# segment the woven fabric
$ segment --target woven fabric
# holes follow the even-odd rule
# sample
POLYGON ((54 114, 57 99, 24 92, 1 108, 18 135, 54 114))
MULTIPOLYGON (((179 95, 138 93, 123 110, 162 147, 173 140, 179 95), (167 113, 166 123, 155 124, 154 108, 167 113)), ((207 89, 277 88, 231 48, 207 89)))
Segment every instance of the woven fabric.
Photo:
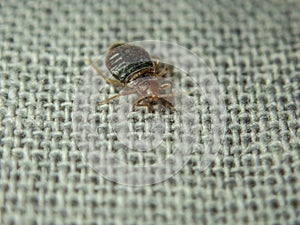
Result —
MULTIPOLYGON (((184 1, 132 1, 128 0, 108 1, 33 1, 5 0, 0 2, 0 53, 1 63, 0 88, 0 224, 99 224, 103 225, 166 224, 170 225, 179 224, 285 224, 300 225, 300 135, 299 131, 300 95, 300 1, 244 1, 240 0, 184 1), (205 171, 200 170, 199 157, 196 153, 178 173, 161 183, 139 187, 126 186, 105 179, 87 165, 76 142, 72 124, 73 105, 78 88, 78 83, 86 71, 86 58, 94 59, 103 54, 109 45, 117 41, 134 41, 147 39, 174 42, 189 49, 202 58, 213 71, 225 96, 227 130, 220 152, 212 164, 205 171)), ((112 94, 113 90, 108 87, 106 95, 112 94)), ((119 149, 121 157, 129 157, 119 149)), ((109 145, 115 139, 102 143, 109 145)))

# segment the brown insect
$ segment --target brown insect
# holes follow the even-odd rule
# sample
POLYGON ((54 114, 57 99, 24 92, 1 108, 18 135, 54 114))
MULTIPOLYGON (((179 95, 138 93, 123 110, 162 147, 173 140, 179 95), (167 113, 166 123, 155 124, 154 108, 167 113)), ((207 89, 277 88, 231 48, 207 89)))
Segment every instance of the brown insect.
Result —
POLYGON ((168 66, 161 70, 161 65, 158 59, 152 59, 147 51, 141 47, 135 45, 124 43, 117 43, 110 46, 107 51, 105 61, 106 66, 115 79, 110 79, 89 60, 87 61, 107 83, 119 87, 127 87, 122 92, 98 103, 99 105, 104 104, 118 97, 136 93, 138 97, 133 107, 142 106, 147 107, 150 112, 154 112, 154 105, 160 105, 173 111, 174 107, 170 100, 172 96, 172 84, 166 81, 162 82, 160 77, 166 75, 169 71, 168 66))

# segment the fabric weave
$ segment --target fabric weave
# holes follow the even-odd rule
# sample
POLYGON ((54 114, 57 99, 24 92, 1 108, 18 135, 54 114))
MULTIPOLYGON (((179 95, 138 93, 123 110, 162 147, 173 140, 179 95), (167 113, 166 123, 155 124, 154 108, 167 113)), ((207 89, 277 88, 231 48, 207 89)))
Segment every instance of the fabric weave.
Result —
MULTIPOLYGON (((37 1, 3 0, 0 4, 0 55, 1 63, 0 88, 0 224, 99 224, 103 225, 166 224, 243 224, 300 225, 300 106, 300 5, 298 0, 284 1, 277 0, 259 1, 226 0, 132 1, 128 0, 104 1, 37 1), (72 126, 72 115, 74 96, 78 89, 78 82, 84 74, 87 58, 95 59, 104 54, 108 46, 117 41, 129 42, 148 39, 174 42, 186 47, 202 58, 214 72, 225 95, 227 111, 227 130, 221 150, 214 162, 204 171, 199 170, 199 157, 196 153, 177 174, 162 183, 141 187, 131 187, 108 181, 87 166, 75 141, 72 126)), ((109 145, 115 140, 109 139, 104 145, 109 145)), ((136 158, 134 154, 128 156, 129 160, 136 158)), ((112 94, 110 87, 106 94, 112 94)))

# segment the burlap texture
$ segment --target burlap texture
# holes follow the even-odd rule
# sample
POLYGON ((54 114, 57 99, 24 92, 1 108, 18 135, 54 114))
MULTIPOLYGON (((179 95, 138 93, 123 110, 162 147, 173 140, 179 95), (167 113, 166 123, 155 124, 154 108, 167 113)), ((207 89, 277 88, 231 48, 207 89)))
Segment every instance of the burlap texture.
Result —
POLYGON ((0 55, 1 63, 0 86, 0 224, 99 224, 103 225, 164 224, 174 225, 185 224, 267 224, 272 225, 283 224, 300 225, 300 136, 299 132, 300 76, 300 1, 244 1, 240 0, 210 1, 157 1, 79 1, 30 1, 6 0, 0 2, 0 55), (195 154, 180 172, 162 183, 139 188, 120 185, 105 179, 87 166, 83 159, 73 136, 72 123, 73 102, 79 80, 84 74, 86 67, 85 58, 95 58, 103 53, 110 44, 116 41, 132 41, 146 39, 175 42, 190 49, 205 60, 216 76, 225 95, 228 115, 227 120, 227 130, 221 151, 212 165, 204 171, 200 171, 198 158, 195 154))

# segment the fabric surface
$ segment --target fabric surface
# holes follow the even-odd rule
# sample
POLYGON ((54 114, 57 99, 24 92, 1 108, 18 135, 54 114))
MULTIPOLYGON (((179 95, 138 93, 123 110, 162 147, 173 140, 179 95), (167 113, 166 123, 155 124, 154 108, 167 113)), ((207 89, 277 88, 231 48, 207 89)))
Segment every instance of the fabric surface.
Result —
MULTIPOLYGON (((299 131, 300 95, 300 4, 298 0, 290 1, 271 0, 267 1, 218 0, 208 1, 184 0, 174 1, 132 1, 128 0, 108 1, 33 1, 5 0, 0 2, 0 52, 1 64, 0 89, 0 224, 99 224, 103 225, 144 224, 198 224, 285 224, 300 225, 300 135, 299 131), (104 53, 109 45, 117 41, 150 40, 171 41, 188 48, 204 60, 214 73, 225 96, 227 129, 219 154, 208 168, 200 170, 199 157, 195 152, 187 163, 178 173, 161 183, 138 187, 123 185, 106 179, 87 165, 76 142, 72 122, 73 105, 78 88, 78 81, 85 75, 87 58, 95 59, 104 53)), ((106 94, 111 95, 114 91, 109 87, 106 94)), ((115 143, 112 137, 105 145, 115 143)))

